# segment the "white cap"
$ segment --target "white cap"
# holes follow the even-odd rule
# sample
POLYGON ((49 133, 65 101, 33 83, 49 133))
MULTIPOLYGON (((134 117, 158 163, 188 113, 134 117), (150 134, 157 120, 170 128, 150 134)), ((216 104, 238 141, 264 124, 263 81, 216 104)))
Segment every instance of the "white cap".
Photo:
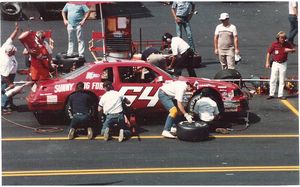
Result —
POLYGON ((221 13, 219 19, 220 20, 230 19, 229 18, 229 14, 227 13, 221 13))

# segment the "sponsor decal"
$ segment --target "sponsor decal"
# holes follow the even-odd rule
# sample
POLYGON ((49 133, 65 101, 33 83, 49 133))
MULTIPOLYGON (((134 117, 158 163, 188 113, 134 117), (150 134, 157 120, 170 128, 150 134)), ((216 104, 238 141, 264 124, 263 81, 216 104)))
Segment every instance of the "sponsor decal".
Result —
POLYGON ((93 72, 87 72, 86 77, 86 79, 90 79, 99 78, 100 76, 101 75, 93 72))
POLYGON ((59 93, 64 92, 71 91, 74 85, 74 83, 67 83, 69 84, 65 84, 55 85, 54 88, 54 93, 59 93))
POLYGON ((57 95, 48 95, 47 98, 47 104, 56 104, 58 100, 57 95))

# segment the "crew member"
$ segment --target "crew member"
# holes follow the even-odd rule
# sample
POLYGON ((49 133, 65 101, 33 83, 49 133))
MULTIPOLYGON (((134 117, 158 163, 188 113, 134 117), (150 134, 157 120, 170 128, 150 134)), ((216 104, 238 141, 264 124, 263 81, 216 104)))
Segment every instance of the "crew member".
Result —
POLYGON ((195 72, 193 68, 192 69, 193 62, 194 52, 190 47, 182 38, 178 37, 174 37, 169 33, 165 33, 162 38, 163 41, 169 44, 171 44, 171 47, 172 53, 170 66, 166 67, 170 69, 174 67, 174 75, 176 76, 180 76, 183 68, 187 68, 188 73, 190 77, 197 77, 195 72))
MULTIPOLYGON (((13 41, 16 37, 19 30, 19 26, 17 22, 15 25, 15 29, 14 30, 4 44, 1 46, 0 50, 0 54, 1 60, 0 64, 1 84, 1 92, 5 93, 5 89, 14 87, 13 83, 16 75, 18 64, 18 63, 15 57, 15 53, 17 52, 17 48, 13 45, 13 41)), ((3 113, 9 113, 14 109, 17 107, 14 105, 12 97, 7 98, 5 97, 1 97, 1 109, 3 113)))
POLYGON ((189 82, 181 81, 175 81, 163 85, 159 90, 158 94, 159 100, 161 103, 169 113, 165 123, 164 129, 162 133, 162 136, 168 138, 176 138, 176 136, 175 135, 171 133, 171 129, 174 123, 175 119, 180 111, 184 116, 187 120, 188 122, 192 122, 192 116, 186 112, 182 102, 183 102, 183 98, 186 92, 188 92, 193 91, 193 87, 189 82), (175 104, 174 104, 174 100, 176 100, 177 107, 175 104))
POLYGON ((70 128, 68 136, 69 140, 73 139, 77 128, 87 128, 87 132, 88 139, 92 139, 93 135, 93 132, 90 124, 91 118, 90 114, 91 114, 93 102, 91 95, 84 91, 84 84, 83 82, 79 82, 76 86, 76 92, 74 93, 69 97, 68 104, 70 106, 69 111, 70 116, 72 116, 72 119, 70 124, 70 128))
POLYGON ((268 50, 266 57, 265 67, 267 68, 271 68, 270 85, 270 90, 269 95, 267 98, 268 100, 274 98, 278 79, 279 79, 278 98, 281 99, 285 100, 286 98, 287 97, 283 96, 284 87, 284 83, 286 76, 287 65, 288 53, 295 52, 296 50, 292 44, 286 41, 286 33, 282 31, 280 31, 276 36, 276 41, 272 43, 268 50), (272 66, 270 62, 270 57, 272 54, 272 66))
POLYGON ((110 136, 109 132, 111 127, 116 124, 120 127, 118 141, 121 142, 125 139, 123 138, 127 138, 132 135, 130 129, 126 126, 125 119, 126 119, 123 110, 123 102, 126 104, 130 104, 130 101, 123 95, 116 91, 115 91, 113 86, 111 82, 106 80, 103 84, 103 88, 107 91, 106 92, 101 98, 99 102, 98 110, 100 113, 100 115, 103 115, 103 112, 106 116, 106 118, 103 124, 101 131, 101 136, 104 136, 104 140, 106 141, 108 140, 110 136))
POLYGON ((151 47, 149 47, 143 51, 141 59, 149 63, 158 67, 163 70, 166 70, 166 56, 163 55, 160 51, 155 48, 151 47))

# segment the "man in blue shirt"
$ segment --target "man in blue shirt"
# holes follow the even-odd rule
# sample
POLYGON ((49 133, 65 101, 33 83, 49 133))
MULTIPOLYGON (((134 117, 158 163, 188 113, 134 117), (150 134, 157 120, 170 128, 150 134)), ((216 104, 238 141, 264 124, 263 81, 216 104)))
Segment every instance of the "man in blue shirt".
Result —
POLYGON ((68 35, 68 47, 67 56, 71 56, 74 52, 74 48, 76 39, 77 39, 78 45, 78 50, 79 56, 84 57, 85 46, 84 42, 82 38, 82 27, 89 16, 89 9, 86 5, 77 3, 67 3, 64 7, 62 11, 62 15, 64 23, 67 27, 68 35))
POLYGON ((185 31, 188 39, 188 42, 192 50, 195 52, 195 50, 192 33, 191 29, 190 22, 189 22, 192 17, 194 13, 195 8, 195 4, 191 2, 181 1, 176 1, 174 2, 173 2, 171 11, 176 23, 176 32, 177 36, 182 38, 182 29, 183 27, 185 31))

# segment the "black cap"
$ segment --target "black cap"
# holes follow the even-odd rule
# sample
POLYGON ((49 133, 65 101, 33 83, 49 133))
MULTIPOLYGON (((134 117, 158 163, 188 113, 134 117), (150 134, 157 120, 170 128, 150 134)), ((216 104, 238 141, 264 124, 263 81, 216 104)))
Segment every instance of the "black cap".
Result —
POLYGON ((165 33, 162 37, 162 41, 166 42, 168 38, 169 39, 172 39, 173 36, 169 33, 165 33))

